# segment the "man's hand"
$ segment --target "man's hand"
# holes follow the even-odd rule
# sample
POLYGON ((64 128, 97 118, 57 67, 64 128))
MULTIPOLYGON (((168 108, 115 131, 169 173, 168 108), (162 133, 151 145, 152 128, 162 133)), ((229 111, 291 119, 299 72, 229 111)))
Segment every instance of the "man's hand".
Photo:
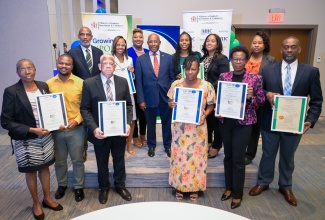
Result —
POLYGON ((74 120, 72 120, 68 122, 67 129, 71 129, 76 127, 78 124, 78 122, 74 120))
POLYGON ((304 124, 303 135, 311 126, 311 122, 304 122, 304 124))
POLYGON ((145 111, 146 107, 146 102, 141 102, 140 104, 139 102, 139 106, 141 110, 145 111))
POLYGON ((35 134, 39 136, 40 137, 41 137, 50 133, 51 132, 47 129, 43 128, 30 128, 29 131, 30 132, 35 134))
POLYGON ((99 139, 103 139, 107 137, 103 136, 103 132, 98 128, 96 128, 93 133, 96 138, 99 139))
POLYGON ((281 95, 278 93, 268 92, 266 95, 267 100, 270 102, 271 106, 272 110, 273 109, 274 103, 274 96, 277 95, 281 95))
POLYGON ((123 135, 120 136, 127 136, 125 137, 129 136, 130 132, 130 126, 131 125, 127 124, 126 133, 123 135))

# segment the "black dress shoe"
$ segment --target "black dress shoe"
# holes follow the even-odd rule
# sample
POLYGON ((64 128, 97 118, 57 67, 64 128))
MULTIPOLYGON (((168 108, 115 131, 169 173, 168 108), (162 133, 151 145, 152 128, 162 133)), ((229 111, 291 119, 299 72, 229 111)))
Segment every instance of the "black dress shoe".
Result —
POLYGON ((75 199, 75 201, 79 202, 83 200, 84 198, 84 192, 82 188, 78 189, 74 189, 75 199))
POLYGON ((61 199, 65 194, 65 192, 67 188, 67 186, 59 186, 55 194, 55 198, 57 199, 61 199))
POLYGON ((171 149, 165 149, 165 151, 168 157, 171 157, 171 149))
POLYGON ((45 216, 44 211, 42 214, 38 215, 35 214, 34 211, 32 211, 33 213, 34 218, 37 220, 44 220, 45 218, 45 216))
POLYGON ((236 203, 235 202, 231 202, 231 209, 233 209, 237 208, 241 206, 241 203, 242 199, 240 199, 240 201, 236 203))
POLYGON ((227 200, 231 198, 231 193, 228 197, 226 194, 223 194, 221 198, 221 201, 223 201, 227 200))
POLYGON ((59 204, 55 207, 53 207, 49 205, 43 200, 42 202, 42 206, 45 208, 51 209, 51 210, 55 211, 59 211, 63 210, 63 209, 62 205, 59 204))
POLYGON ((155 155, 155 148, 149 148, 148 153, 149 158, 150 157, 154 157, 155 155))
POLYGON ((103 204, 107 203, 108 197, 108 195, 109 189, 100 189, 99 196, 99 201, 102 205, 103 204))
POLYGON ((117 188, 115 189, 118 194, 120 194, 120 196, 124 199, 128 201, 131 201, 132 199, 132 197, 129 191, 125 188, 117 188))

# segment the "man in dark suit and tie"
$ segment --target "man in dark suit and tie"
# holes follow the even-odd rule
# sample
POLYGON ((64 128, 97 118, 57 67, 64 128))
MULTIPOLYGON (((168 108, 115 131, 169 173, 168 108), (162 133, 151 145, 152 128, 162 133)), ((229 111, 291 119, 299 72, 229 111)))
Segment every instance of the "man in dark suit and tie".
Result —
POLYGON ((114 173, 114 184, 116 192, 120 194, 122 198, 128 201, 132 199, 131 195, 125 187, 125 181, 126 177, 124 156, 126 143, 126 138, 129 134, 130 126, 132 119, 132 104, 128 84, 125 78, 113 75, 116 66, 112 55, 101 55, 99 67, 102 73, 84 81, 82 93, 82 99, 80 108, 83 119, 88 129, 88 140, 93 143, 96 157, 98 171, 99 193, 99 202, 104 205, 107 201, 108 193, 110 185, 109 179, 108 164, 109 154, 112 153, 114 173), (105 137, 99 127, 98 101, 126 101, 127 111, 127 133, 123 136, 115 136, 105 137))
POLYGON ((249 195, 256 196, 269 188, 269 184, 273 181, 274 177, 275 161, 278 150, 280 154, 279 161, 279 191, 290 205, 297 206, 297 201, 292 191, 292 176, 294 169, 294 155, 300 141, 302 135, 292 133, 271 131, 272 110, 274 103, 274 95, 299 96, 309 97, 309 106, 305 120, 303 134, 310 128, 313 128, 321 113, 323 101, 319 69, 299 62, 297 57, 301 50, 299 41, 295 36, 290 36, 285 39, 282 44, 281 53, 283 57, 282 61, 265 67, 262 71, 263 85, 266 97, 269 101, 265 103, 265 107, 261 125, 262 141, 262 146, 263 152, 259 167, 257 185, 250 190, 249 195))
POLYGON ((175 75, 173 69, 173 65, 172 56, 166 53, 159 51, 159 49, 161 42, 159 36, 153 33, 149 35, 148 40, 149 52, 139 57, 138 57, 136 65, 136 77, 137 99, 140 107, 145 113, 147 124, 147 143, 149 148, 148 152, 148 156, 152 158, 155 154, 156 142, 156 119, 158 108, 159 110, 162 123, 163 144, 168 157, 170 157, 171 139, 171 117, 172 111, 168 106, 168 100, 167 93, 171 84, 175 79, 175 75))
MULTIPOLYGON (((87 27, 82 27, 79 31, 78 37, 80 41, 80 45, 68 51, 68 54, 72 57, 74 65, 72 72, 75 75, 84 80, 91 77, 99 74, 100 72, 98 65, 100 60, 101 55, 103 55, 103 51, 97 48, 98 47, 91 46, 91 41, 93 37, 91 30, 87 27)), ((83 160, 86 161, 88 145, 87 140, 87 136, 85 136, 84 150, 83 155, 83 160)))

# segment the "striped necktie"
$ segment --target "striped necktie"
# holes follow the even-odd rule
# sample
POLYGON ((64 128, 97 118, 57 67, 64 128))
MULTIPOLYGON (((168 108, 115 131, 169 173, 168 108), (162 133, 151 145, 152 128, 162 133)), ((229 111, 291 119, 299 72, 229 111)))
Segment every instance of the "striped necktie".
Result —
POLYGON ((92 72, 93 66, 91 57, 90 52, 90 50, 88 49, 86 49, 86 60, 88 68, 90 72, 91 74, 92 72))
POLYGON ((111 79, 110 81, 110 79, 107 79, 106 84, 106 89, 107 101, 113 101, 113 95, 112 90, 110 86, 111 79))
POLYGON ((156 53, 152 54, 154 55, 154 71, 157 78, 158 78, 159 66, 158 59, 156 53))
POLYGON ((289 63, 286 67, 287 71, 286 72, 284 83, 284 95, 289 96, 291 96, 292 85, 291 82, 291 71, 290 71, 291 69, 289 63))

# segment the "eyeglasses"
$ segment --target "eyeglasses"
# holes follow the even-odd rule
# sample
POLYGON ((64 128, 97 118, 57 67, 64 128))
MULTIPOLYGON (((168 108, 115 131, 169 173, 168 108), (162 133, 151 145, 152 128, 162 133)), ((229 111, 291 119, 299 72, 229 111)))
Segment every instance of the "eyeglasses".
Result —
POLYGON ((24 73, 28 70, 30 72, 34 70, 36 68, 30 67, 26 68, 24 68, 18 69, 19 74, 20 73, 24 73))
POLYGON ((293 50, 297 49, 299 47, 297 45, 293 45, 289 46, 290 45, 285 45, 281 47, 285 50, 288 50, 290 48, 293 50))
POLYGON ((93 35, 89 33, 79 33, 79 36, 84 37, 85 36, 89 37, 93 35))
POLYGON ((235 62, 243 62, 247 59, 243 58, 233 58, 231 59, 235 62))
POLYGON ((116 44, 117 47, 125 47, 127 45, 125 44, 116 44))

